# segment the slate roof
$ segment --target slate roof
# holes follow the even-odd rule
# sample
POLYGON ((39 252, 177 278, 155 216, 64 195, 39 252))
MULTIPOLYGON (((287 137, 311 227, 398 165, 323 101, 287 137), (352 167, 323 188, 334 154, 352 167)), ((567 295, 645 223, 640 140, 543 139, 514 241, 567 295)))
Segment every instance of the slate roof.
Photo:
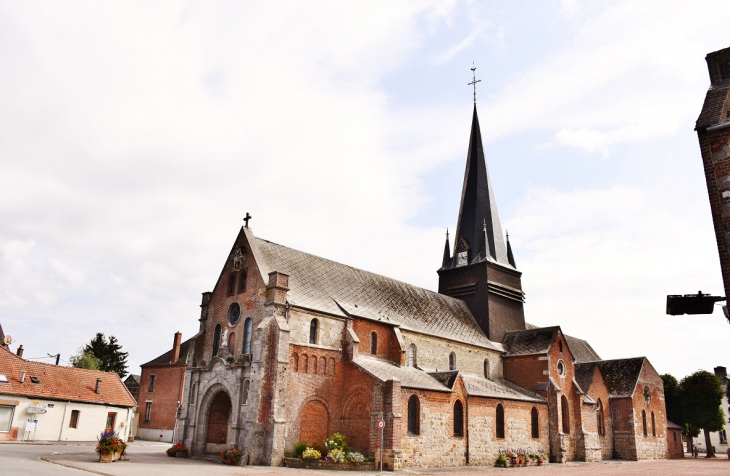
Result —
POLYGON ((610 397, 632 397, 646 357, 638 357, 636 358, 609 360, 601 361, 597 362, 603 378, 609 392, 610 397))
POLYGON ((153 366, 174 365, 184 365, 187 363, 188 351, 190 343, 193 341, 193 337, 181 343, 180 348, 179 359, 175 362, 171 362, 173 352, 173 348, 152 360, 146 363, 141 365, 141 367, 153 366))
POLYGON ((601 360, 599 356, 586 340, 581 339, 566 335, 564 335, 569 348, 576 362, 591 362, 601 360))
POLYGON ((137 404, 122 381, 116 373, 81 369, 25 360, 19 357, 4 347, 0 347, 0 373, 5 374, 9 382, 0 384, 0 395, 20 395, 32 398, 42 398, 113 405, 134 408, 137 404), (96 384, 98 378, 102 379, 100 393, 95 392, 96 384), (26 370, 26 377, 24 383, 20 383, 21 371, 26 370), (39 383, 35 384, 31 382, 30 376, 38 377, 39 383))
POLYGON ((586 362, 584 363, 576 363, 575 368, 575 378, 576 382, 580 388, 584 393, 588 391, 592 382, 597 364, 597 362, 586 362))
POLYGON ((397 378, 401 383, 402 387, 446 392, 450 392, 451 388, 444 386, 441 382, 424 371, 413 367, 400 367, 388 361, 372 358, 360 356, 352 360, 354 364, 381 382, 385 382, 393 378, 397 378))
POLYGON ((290 275, 287 299, 291 305, 345 317, 347 314, 401 326, 402 330, 409 330, 502 351, 502 346, 489 340, 477 323, 463 301, 399 281, 296 250, 255 237, 244 228, 265 280, 269 271, 278 271, 290 275))
POLYGON ((706 95, 701 112, 696 122, 696 130, 702 128, 707 127, 725 122, 729 120, 727 116, 728 102, 730 102, 730 81, 725 81, 711 86, 706 95))
POLYGON ((553 327, 535 328, 522 331, 515 331, 507 332, 503 340, 503 344, 507 352, 507 356, 527 355, 547 353, 557 334, 559 327, 555 326, 553 327))
POLYGON ((133 374, 129 374, 125 380, 125 382, 128 380, 132 380, 138 384, 142 383, 141 382, 141 376, 139 375, 133 374))
POLYGON ((677 429, 682 430, 684 429, 680 426, 668 420, 667 421, 667 427, 677 429))
POLYGON ((454 384, 459 374, 458 369, 453 371, 433 372, 428 372, 430 376, 440 382, 441 384, 450 389, 453 389, 454 384))
POLYGON ((510 382, 503 380, 490 380, 478 375, 463 373, 462 376, 467 393, 472 396, 524 401, 545 403, 547 401, 538 394, 528 391, 510 382))

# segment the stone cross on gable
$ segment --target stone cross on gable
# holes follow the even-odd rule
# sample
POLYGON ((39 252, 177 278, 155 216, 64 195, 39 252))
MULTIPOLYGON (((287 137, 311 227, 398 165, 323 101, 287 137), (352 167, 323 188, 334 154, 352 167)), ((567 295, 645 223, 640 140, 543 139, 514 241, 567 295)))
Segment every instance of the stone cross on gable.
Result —
POLYGON ((249 228, 248 227, 248 223, 251 218, 252 220, 252 215, 251 217, 247 211, 244 219, 245 225, 245 227, 249 228))

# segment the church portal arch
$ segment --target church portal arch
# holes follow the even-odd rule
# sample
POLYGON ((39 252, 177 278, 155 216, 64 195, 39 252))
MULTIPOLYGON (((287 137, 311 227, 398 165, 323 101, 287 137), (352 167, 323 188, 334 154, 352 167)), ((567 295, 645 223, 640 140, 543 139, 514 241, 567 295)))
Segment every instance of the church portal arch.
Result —
POLYGON ((225 449, 228 441, 228 433, 232 407, 231 400, 227 392, 221 389, 214 394, 209 400, 209 404, 205 406, 205 453, 216 453, 225 449))
POLYGON ((315 443, 324 441, 329 435, 329 412, 324 402, 316 398, 312 398, 303 405, 301 412, 300 424, 299 441, 310 443, 315 443))

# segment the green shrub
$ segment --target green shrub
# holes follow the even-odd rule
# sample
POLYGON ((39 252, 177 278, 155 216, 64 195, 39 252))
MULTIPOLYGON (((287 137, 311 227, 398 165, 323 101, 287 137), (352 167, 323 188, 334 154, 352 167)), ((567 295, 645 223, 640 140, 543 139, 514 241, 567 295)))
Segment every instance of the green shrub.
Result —
POLYGON ((296 458, 302 458, 303 453, 309 445, 305 442, 298 442, 294 447, 294 454, 296 458))
POLYGON ((336 432, 331 436, 324 441, 324 447, 329 451, 335 449, 340 449, 343 453, 347 451, 347 443, 345 437, 339 433, 336 432))

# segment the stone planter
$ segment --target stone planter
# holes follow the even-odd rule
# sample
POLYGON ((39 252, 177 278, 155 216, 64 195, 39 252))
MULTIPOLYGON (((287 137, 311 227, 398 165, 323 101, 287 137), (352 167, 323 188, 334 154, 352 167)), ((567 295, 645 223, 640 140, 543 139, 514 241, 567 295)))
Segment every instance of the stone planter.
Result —
POLYGON ((327 461, 307 461, 297 458, 291 458, 285 457, 283 465, 287 467, 295 468, 324 470, 345 471, 375 471, 377 470, 375 462, 352 463, 335 463, 327 461))
POLYGON ((120 452, 114 452, 110 453, 100 454, 100 462, 105 463, 110 463, 118 460, 122 457, 120 452))
POLYGON ((186 451, 177 451, 179 452, 175 452, 175 457, 180 458, 187 458, 188 456, 188 452, 186 451))

